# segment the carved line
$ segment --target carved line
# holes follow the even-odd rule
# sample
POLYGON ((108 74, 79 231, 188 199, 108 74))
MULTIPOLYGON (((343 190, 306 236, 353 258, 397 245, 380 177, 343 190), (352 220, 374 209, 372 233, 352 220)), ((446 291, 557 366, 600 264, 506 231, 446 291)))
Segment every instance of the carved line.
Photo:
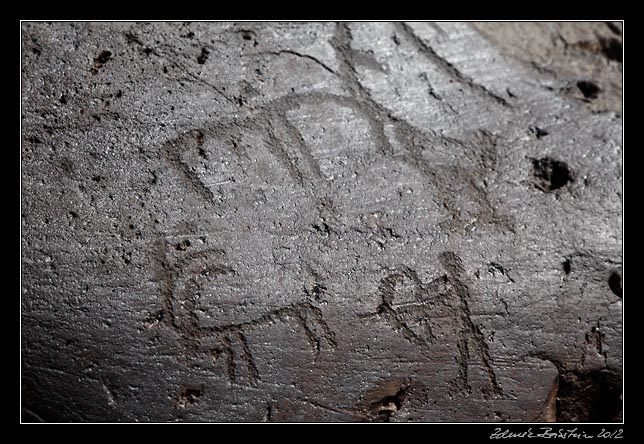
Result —
MULTIPOLYGON (((161 318, 164 324, 178 332, 187 351, 194 356, 204 353, 199 344, 202 339, 215 338, 221 346, 223 350, 214 349, 210 351, 216 361, 221 353, 226 355, 226 373, 231 384, 239 381, 236 367, 237 357, 233 347, 233 343, 238 343, 241 351, 239 357, 247 368, 249 384, 256 385, 261 379, 256 363, 245 333, 254 329, 272 324, 278 321, 287 322, 291 319, 295 320, 302 328, 309 344, 316 354, 320 353, 321 341, 325 340, 333 349, 337 346, 334 333, 325 320, 321 309, 312 304, 307 295, 304 300, 272 310, 257 318, 249 321, 218 326, 206 327, 200 325, 196 312, 196 302, 194 295, 198 285, 197 280, 199 275, 213 274, 214 276, 235 273, 233 269, 220 263, 202 262, 194 262, 200 259, 207 259, 214 254, 219 257, 223 255, 221 250, 213 249, 190 253, 175 260, 173 267, 168 264, 167 259, 163 259, 161 264, 162 274, 166 277, 161 280, 162 286, 163 301, 161 318), (177 313, 180 309, 177 304, 182 305, 181 316, 177 313)), ((319 292, 323 288, 316 284, 319 292)))

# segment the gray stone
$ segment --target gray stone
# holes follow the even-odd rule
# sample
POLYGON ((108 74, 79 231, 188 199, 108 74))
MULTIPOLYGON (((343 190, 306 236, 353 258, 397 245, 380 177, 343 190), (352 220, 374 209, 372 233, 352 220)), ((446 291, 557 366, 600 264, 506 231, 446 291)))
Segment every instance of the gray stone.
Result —
MULTIPOLYGON (((622 118, 605 87, 595 97, 607 106, 598 110, 592 97, 575 96, 558 87, 575 79, 539 70, 498 43, 489 24, 449 23, 22 23, 22 413, 25 421, 621 421, 622 365, 622 118)), ((621 60, 607 57, 607 69, 621 71, 621 60)))

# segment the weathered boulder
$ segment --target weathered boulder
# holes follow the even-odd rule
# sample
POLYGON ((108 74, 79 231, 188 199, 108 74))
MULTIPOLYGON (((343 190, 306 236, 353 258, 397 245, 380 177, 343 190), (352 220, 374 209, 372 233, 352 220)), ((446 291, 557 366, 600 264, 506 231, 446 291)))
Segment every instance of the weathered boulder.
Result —
MULTIPOLYGON (((22 408, 24 421, 615 421, 622 417, 622 121, 619 111, 593 78, 568 79, 517 60, 485 24, 456 23, 22 23, 22 408), (597 110, 594 98, 609 104, 597 110)), ((621 60, 593 52, 609 70, 621 70, 621 60)))

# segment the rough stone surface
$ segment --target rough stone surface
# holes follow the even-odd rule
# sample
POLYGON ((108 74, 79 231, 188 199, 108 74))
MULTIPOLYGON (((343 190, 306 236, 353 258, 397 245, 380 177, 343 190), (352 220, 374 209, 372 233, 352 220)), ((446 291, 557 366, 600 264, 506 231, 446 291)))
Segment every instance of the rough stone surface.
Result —
POLYGON ((24 421, 609 421, 622 419, 622 183, 621 30, 616 24, 536 25, 445 23, 22 23, 22 409, 24 421), (577 54, 576 65, 564 62, 577 54))
POLYGON ((533 75, 540 77, 542 82, 562 95, 583 101, 592 111, 614 111, 621 114, 622 106, 622 23, 586 22, 505 22, 503 23, 475 23, 474 25, 504 53, 523 63, 534 70, 533 75))

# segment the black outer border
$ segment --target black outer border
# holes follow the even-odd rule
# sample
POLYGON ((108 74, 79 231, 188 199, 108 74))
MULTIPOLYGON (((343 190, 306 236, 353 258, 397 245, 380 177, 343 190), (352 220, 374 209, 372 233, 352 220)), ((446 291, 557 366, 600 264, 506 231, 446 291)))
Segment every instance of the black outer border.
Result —
MULTIPOLYGON (((171 19, 178 13, 184 16, 186 20, 253 21, 273 20, 288 21, 313 21, 330 20, 363 21, 442 20, 474 20, 487 21, 520 20, 536 21, 541 20, 599 20, 609 18, 613 21, 624 20, 623 12, 594 8, 589 2, 582 6, 558 3, 554 6, 541 2, 529 10, 521 11, 515 8, 502 7, 495 12, 488 2, 469 5, 453 4, 459 12, 445 12, 440 5, 431 4, 424 13, 412 12, 402 7, 387 11, 387 4, 381 4, 381 9, 368 7, 350 14, 346 4, 341 8, 334 8, 324 4, 317 4, 315 11, 306 13, 294 7, 279 12, 276 4, 266 3, 259 7, 247 7, 244 12, 217 10, 222 4, 211 4, 216 11, 208 11, 194 3, 188 10, 142 6, 138 16, 134 15, 132 2, 126 4, 111 2, 107 10, 104 4, 95 4, 96 10, 92 12, 73 9, 64 12, 58 2, 52 2, 45 5, 31 6, 29 11, 21 13, 2 29, 9 35, 4 42, 19 42, 11 52, 18 50, 16 58, 20 59, 21 33, 13 34, 18 27, 21 31, 21 20, 47 21, 68 20, 93 20, 108 21, 115 20, 142 21, 171 19), (117 17, 121 13, 129 16, 117 17)), ((421 431, 421 435, 406 437, 432 443, 466 439, 470 442, 538 442, 549 439, 591 442, 624 438, 624 422, 603 424, 519 423, 488 423, 405 423, 409 426, 421 426, 423 430, 412 429, 407 432, 421 431)), ((20 68, 3 70, 4 75, 12 73, 18 77, 12 81, 5 81, 5 85, 16 85, 18 92, 19 120, 21 109, 20 68)), ((378 428, 376 438, 380 440, 389 438, 382 431, 392 433, 391 438, 397 441, 401 440, 400 430, 378 428)), ((17 140, 18 148, 21 142, 21 128, 18 124, 16 139, 8 137, 4 140, 17 140)), ((21 284, 20 280, 21 262, 17 271, 18 288, 17 293, 21 295, 21 284)), ((21 163, 21 149, 11 152, 19 158, 12 165, 21 163)), ((21 195, 21 174, 17 169, 18 194, 21 195)), ((15 301, 19 313, 22 301, 19 295, 15 301)), ((18 424, 31 425, 22 422, 20 408, 18 408, 18 424)), ((17 392, 20 400, 21 391, 21 374, 17 392)), ((18 238, 19 256, 21 253, 21 237, 19 233, 18 238)), ((22 322, 18 315, 18 331, 22 322)), ((20 214, 22 209, 20 200, 18 204, 20 214)), ((15 190, 15 185, 5 189, 15 190)), ((363 429, 355 431, 364 433, 363 429)), ((243 423, 251 426, 255 424, 243 423)))

